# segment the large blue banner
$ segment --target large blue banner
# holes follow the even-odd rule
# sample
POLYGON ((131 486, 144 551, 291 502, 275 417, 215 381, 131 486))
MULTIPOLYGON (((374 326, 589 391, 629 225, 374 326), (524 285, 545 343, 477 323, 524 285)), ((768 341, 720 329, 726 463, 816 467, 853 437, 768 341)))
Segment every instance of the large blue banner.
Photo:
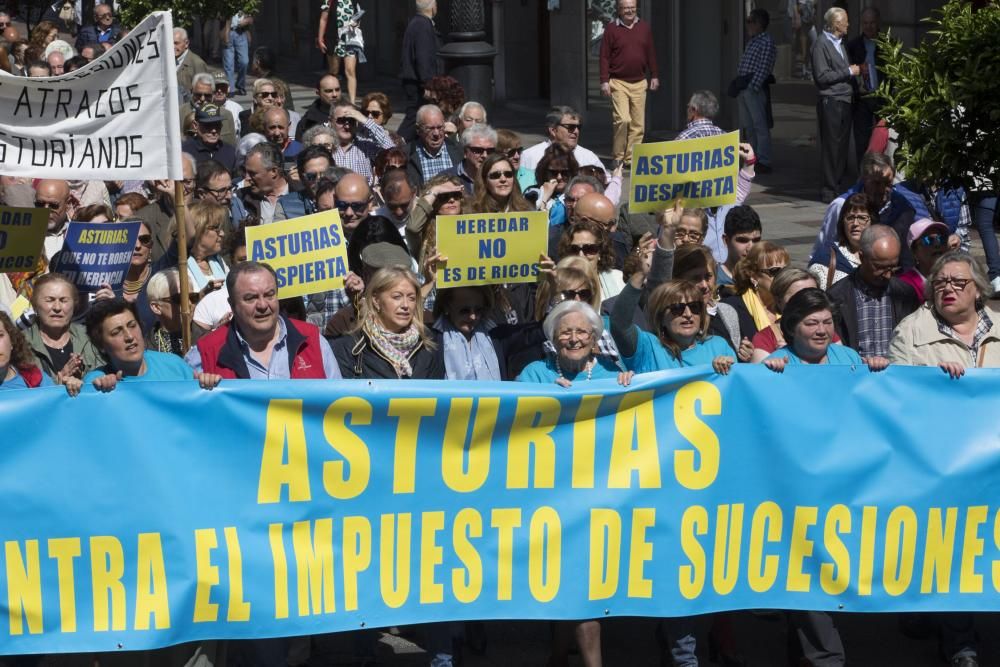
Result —
POLYGON ((577 619, 618 615, 669 616, 748 608, 790 608, 859 611, 1000 609, 1000 373, 974 370, 956 382, 936 369, 893 368, 878 374, 849 367, 795 367, 778 376, 757 365, 719 377, 706 368, 638 376, 627 391, 610 382, 583 382, 568 390, 554 385, 409 381, 273 382, 225 381, 212 392, 193 383, 131 383, 106 396, 89 389, 74 400, 58 388, 0 393, 0 505, 5 509, 0 531, 0 654, 144 649, 191 640, 295 635, 458 619, 577 619))

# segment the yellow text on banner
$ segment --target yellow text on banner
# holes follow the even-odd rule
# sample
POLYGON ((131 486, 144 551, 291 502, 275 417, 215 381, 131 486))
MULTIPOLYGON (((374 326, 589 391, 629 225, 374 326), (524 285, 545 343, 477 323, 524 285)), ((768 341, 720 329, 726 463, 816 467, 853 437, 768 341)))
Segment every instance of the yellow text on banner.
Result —
POLYGON ((279 299, 300 296, 341 288, 348 272, 346 252, 346 242, 338 211, 333 210, 266 225, 254 226, 246 229, 248 247, 250 260, 269 264, 277 274, 279 299))
POLYGON ((0 273, 17 272, 30 272, 35 268, 41 251, 49 217, 47 208, 16 208, 0 207, 0 273))
POLYGON ((436 279, 439 288, 507 283, 533 282, 537 279, 539 256, 547 251, 549 221, 547 211, 520 212, 437 216, 437 252, 447 258, 447 262, 438 266, 436 279))
POLYGON ((735 203, 739 160, 739 132, 703 138, 636 145, 633 149, 633 168, 631 178, 629 210, 634 213, 665 210, 673 206, 676 199, 683 199, 686 206, 697 207, 721 206, 735 203))

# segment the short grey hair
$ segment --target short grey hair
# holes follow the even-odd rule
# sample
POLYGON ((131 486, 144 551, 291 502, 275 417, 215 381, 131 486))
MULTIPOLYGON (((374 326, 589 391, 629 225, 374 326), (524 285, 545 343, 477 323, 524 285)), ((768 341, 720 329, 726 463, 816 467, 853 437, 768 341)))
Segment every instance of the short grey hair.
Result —
POLYGON ((860 254, 864 257, 871 257, 872 251, 875 244, 879 241, 888 238, 894 239, 901 247, 899 235, 892 227, 884 224, 876 224, 870 226, 863 231, 860 241, 860 254))
MULTIPOLYGON (((173 30, 173 36, 180 36, 182 40, 188 41, 189 37, 187 31, 182 27, 175 27, 173 30)), ((96 5, 95 7, 95 13, 96 11, 96 5)))
POLYGON ((461 143, 463 148, 469 146, 474 139, 486 139, 496 145, 497 141, 497 131, 490 126, 485 124, 474 124, 473 126, 463 131, 461 135, 461 143))
POLYGON ((302 138, 302 143, 306 146, 312 145, 315 139, 320 136, 325 135, 333 137, 336 144, 336 134, 333 128, 323 125, 316 125, 305 131, 302 138))
POLYGON ((195 75, 192 79, 191 89, 200 84, 209 86, 214 89, 215 81, 212 74, 203 72, 195 75))
POLYGON ((444 114, 438 106, 433 104, 428 104, 420 107, 417 112, 415 117, 418 125, 424 125, 423 117, 429 113, 435 112, 444 117, 444 114))
POLYGON ((176 268, 168 268, 155 273, 149 280, 146 286, 146 294, 148 301, 164 300, 175 294, 180 294, 179 270, 176 268))
POLYGON ((605 185, 599 181, 596 177, 584 174, 580 174, 570 179, 565 188, 565 192, 569 192, 577 185, 583 184, 592 187, 595 192, 602 195, 605 193, 605 185))
POLYGON ((474 101, 468 101, 461 106, 459 110, 458 115, 460 118, 464 117, 467 110, 477 108, 482 110, 483 114, 484 124, 487 119, 487 112, 485 108, 481 103, 474 101))
POLYGON ((425 11, 431 8, 436 1, 437 0, 416 0, 416 9, 420 11, 425 11))
POLYGON ((262 166, 265 170, 276 169, 283 174, 284 170, 283 157, 281 149, 267 141, 257 144, 250 148, 246 155, 246 160, 255 155, 260 158, 262 166))
POLYGON ((603 320, 587 302, 573 300, 567 300, 556 305, 546 317, 543 323, 543 331, 546 339, 554 345, 559 324, 564 317, 571 313, 582 313, 588 320, 592 328, 595 343, 603 335, 604 329, 603 320))
POLYGON ((935 261, 925 284, 925 295, 928 303, 933 303, 933 297, 934 289, 932 284, 945 265, 952 263, 964 263, 968 266, 973 280, 983 300, 989 299, 994 295, 994 291, 986 270, 980 261, 967 252, 959 250, 954 250, 945 253, 935 261))
POLYGON ((714 119, 717 115, 719 111, 719 102, 715 94, 708 90, 698 90, 693 93, 688 104, 689 108, 693 109, 699 116, 709 119, 714 119))
POLYGON ((549 128, 555 128, 561 123, 564 116, 571 116, 578 119, 582 119, 581 115, 577 110, 572 107, 564 105, 560 105, 551 107, 546 116, 546 126, 549 128))
POLYGON ((240 139, 236 150, 237 156, 237 167, 242 167, 250 150, 259 144, 264 143, 268 141, 264 135, 257 133, 249 133, 240 139))
POLYGON ((847 13, 844 9, 837 7, 832 7, 826 11, 824 15, 824 27, 828 30, 833 27, 833 25, 842 15, 846 17, 847 13))

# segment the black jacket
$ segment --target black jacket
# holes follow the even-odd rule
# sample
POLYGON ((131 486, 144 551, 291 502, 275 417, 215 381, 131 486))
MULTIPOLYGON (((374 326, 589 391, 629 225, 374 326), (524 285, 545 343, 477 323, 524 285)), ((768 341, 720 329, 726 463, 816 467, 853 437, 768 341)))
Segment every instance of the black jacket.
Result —
POLYGON ((500 325, 491 330, 490 334, 497 356, 500 367, 501 375, 504 380, 514 380, 528 364, 545 358, 544 344, 546 339, 543 331, 541 322, 530 322, 525 324, 510 325, 506 324, 500 325))
MULTIPOLYGON (((391 363, 372 346, 366 335, 360 333, 354 335, 344 336, 331 340, 331 345, 344 379, 400 379, 391 363)), ((413 372, 409 379, 445 379, 446 375, 444 362, 442 338, 438 332, 430 330, 435 349, 431 350, 421 342, 410 356, 410 362, 413 372)))
POLYGON ((433 21, 425 15, 417 14, 410 20, 403 37, 401 53, 402 59, 400 78, 407 81, 425 82, 438 75, 440 69, 437 56, 439 44, 433 21))
POLYGON ((182 145, 182 151, 189 154, 195 158, 196 165, 211 160, 213 160, 221 164, 231 173, 235 172, 236 162, 236 153, 233 147, 226 144, 221 141, 214 146, 209 146, 198 137, 185 140, 182 145))
MULTIPOLYGON (((856 350, 858 342, 858 328, 856 290, 861 283, 858 270, 836 283, 828 291, 828 295, 835 304, 837 312, 833 313, 835 328, 843 344, 856 350)), ((920 304, 912 287, 893 277, 887 288, 892 305, 894 328, 907 316, 916 311, 920 304)))
MULTIPOLYGON (((416 141, 410 142, 406 145, 407 159, 406 169, 409 175, 420 187, 426 180, 420 168, 420 161, 417 152, 417 146, 421 144, 418 138, 416 141)), ((443 149, 447 150, 451 158, 452 166, 459 164, 463 158, 463 150, 455 141, 446 139, 443 149)))
POLYGON ((303 136, 305 132, 315 126, 326 124, 329 120, 331 110, 329 105, 323 102, 320 98, 316 98, 305 110, 297 126, 294 139, 303 144, 303 136))

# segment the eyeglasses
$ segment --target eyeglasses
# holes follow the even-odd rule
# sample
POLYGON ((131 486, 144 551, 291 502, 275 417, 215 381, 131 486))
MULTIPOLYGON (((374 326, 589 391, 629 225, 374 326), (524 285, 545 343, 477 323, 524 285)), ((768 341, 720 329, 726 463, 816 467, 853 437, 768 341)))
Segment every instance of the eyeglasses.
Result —
POLYGON ((485 147, 465 146, 466 150, 480 156, 491 154, 495 152, 495 147, 485 147))
POLYGON ((280 95, 275 91, 261 91, 257 93, 258 97, 266 99, 269 98, 276 98, 280 95))
POLYGON ((11 26, 10 22, 0 22, 0 29, 5 29, 11 26))
POLYGON ((578 123, 559 123, 559 126, 564 128, 570 133, 574 133, 580 131, 582 125, 578 123))
POLYGON ((704 235, 700 231, 681 228, 677 228, 674 235, 679 239, 689 238, 695 242, 700 241, 704 235))
POLYGON ((564 301, 565 300, 576 300, 590 303, 594 295, 591 289, 583 288, 585 289, 573 290, 562 290, 560 293, 564 301))
POLYGON ((523 151, 523 146, 518 146, 507 150, 506 154, 509 158, 513 158, 517 157, 521 155, 523 151))
POLYGON ((877 275, 893 275, 897 273, 901 270, 901 267, 897 265, 878 265, 872 264, 871 267, 872 272, 877 275))
MULTIPOLYGON (((180 305, 181 301, 181 294, 174 294, 166 299, 160 299, 157 301, 166 302, 175 305, 180 305)), ((188 295, 189 302, 192 304, 197 304, 200 300, 201 296, 200 293, 193 292, 188 295)))
POLYGON ((213 97, 214 93, 192 93, 191 95, 192 99, 197 100, 207 100, 213 97))
POLYGON ((670 314, 674 317, 678 317, 684 314, 686 310, 690 310, 692 315, 700 316, 703 312, 704 308, 704 301, 694 301, 692 302, 682 302, 671 304, 667 307, 670 314))
POLYGON ((210 188, 206 187, 201 189, 203 192, 211 194, 216 197, 220 197, 223 196, 233 188, 229 187, 210 188))
POLYGON ((561 341, 567 341, 574 338, 585 341, 591 339, 593 336, 593 332, 588 330, 580 329, 569 329, 558 332, 557 339, 561 341))
POLYGON ((783 266, 777 266, 768 268, 765 269, 761 269, 761 273, 768 276, 772 278, 776 277, 785 267, 783 266))
POLYGON ((964 290, 970 282, 974 282, 970 279, 966 279, 949 277, 934 279, 931 284, 935 292, 940 292, 944 291, 946 287, 950 285, 956 292, 960 292, 964 290))
POLYGON ((507 179, 512 179, 515 173, 511 170, 499 170, 495 171, 491 171, 488 175, 488 180, 498 180, 502 178, 507 179))
POLYGON ((870 222, 871 218, 870 215, 864 214, 849 214, 845 216, 845 221, 850 222, 855 222, 853 221, 862 222, 870 222))
POLYGON ((550 176, 557 179, 567 179, 571 173, 569 169, 563 170, 551 170, 550 168, 549 172, 550 176))
POLYGON ((339 212, 344 213, 349 209, 353 211, 354 213, 359 215, 365 213, 371 200, 367 200, 362 202, 350 202, 339 200, 335 200, 335 205, 339 212))
POLYGON ((367 110, 366 113, 368 117, 375 119, 381 118, 382 114, 382 110, 367 110))
POLYGON ((200 123, 199 126, 199 132, 207 134, 221 134, 221 124, 217 123, 200 123))
POLYGON ((594 256, 600 253, 601 247, 599 244, 571 244, 569 247, 572 254, 577 255, 594 256))
POLYGON ((943 247, 948 242, 945 236, 939 233, 923 235, 919 240, 920 245, 927 247, 943 247))
POLYGON ((335 120, 335 124, 343 126, 351 126, 357 123, 355 118, 349 117, 337 117, 335 120))
POLYGON ((36 199, 34 203, 34 208, 46 208, 52 210, 57 210, 61 208, 64 204, 57 202, 46 202, 40 201, 36 199))
POLYGON ((153 242, 152 235, 148 234, 138 235, 137 239, 138 243, 146 247, 151 247, 153 242))

